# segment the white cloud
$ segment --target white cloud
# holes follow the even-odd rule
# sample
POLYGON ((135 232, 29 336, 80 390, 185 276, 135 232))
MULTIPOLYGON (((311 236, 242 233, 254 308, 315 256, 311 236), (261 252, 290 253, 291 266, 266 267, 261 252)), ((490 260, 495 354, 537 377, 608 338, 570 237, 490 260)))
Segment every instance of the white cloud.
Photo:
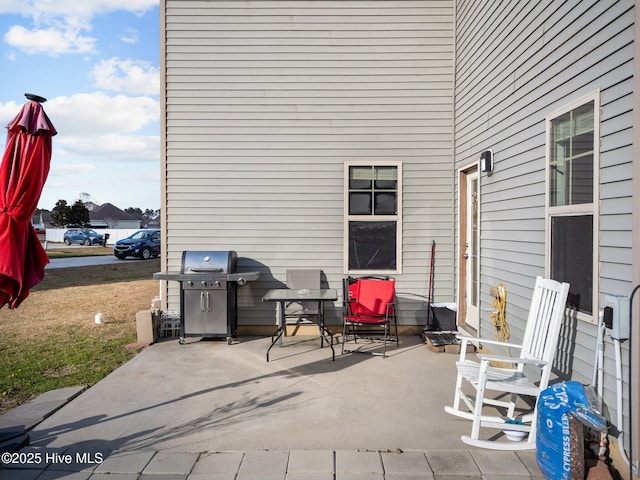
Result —
MULTIPOLYGON (((158 101, 148 97, 131 97, 123 95, 110 96, 98 92, 90 94, 79 94, 68 97, 60 97, 52 98, 43 105, 46 112, 58 133, 54 138, 55 157, 65 158, 65 164, 74 164, 75 159, 86 160, 107 160, 113 162, 150 161, 160 161, 160 142, 157 124, 160 118, 160 106, 158 101)), ((0 125, 5 126, 18 114, 21 106, 14 102, 0 103, 0 125)))
MULTIPOLYGON (((80 94, 69 97, 60 97, 52 98, 43 105, 46 112, 58 133, 54 138, 54 158, 65 158, 65 163, 77 165, 76 159, 118 162, 159 161, 160 155, 160 142, 158 128, 160 113, 159 101, 146 97, 130 97, 122 95, 108 96, 99 92, 91 94, 80 94)), ((5 126, 18 114, 21 106, 14 102, 0 103, 0 125, 5 126)))
POLYGON ((93 134, 84 137, 76 136, 69 136, 58 139, 58 143, 65 151, 81 158, 88 158, 98 160, 107 160, 114 163, 122 162, 127 163, 137 161, 159 160, 160 152, 159 137, 151 135, 138 135, 132 136, 113 134, 93 134))
POLYGON ((87 163, 73 163, 57 164, 54 162, 50 171, 50 175, 54 176, 61 175, 67 176, 68 175, 82 175, 82 174, 94 171, 97 167, 93 164, 87 163))
POLYGON ((47 54, 53 56, 57 56, 61 54, 74 54, 93 53, 95 49, 96 38, 94 38, 80 35, 79 31, 70 29, 60 30, 52 27, 45 29, 35 29, 29 30, 21 26, 12 26, 4 37, 7 44, 28 54, 47 54))
POLYGON ((120 35, 120 40, 125 43, 130 44, 134 44, 138 42, 138 32, 136 29, 130 28, 120 35))
MULTIPOLYGON (((87 0, 83 1, 71 0, 0 0, 0 14, 15 14, 32 19, 34 27, 29 29, 21 25, 14 25, 5 33, 4 38, 9 45, 28 54, 45 54, 53 56, 64 54, 79 54, 94 53, 95 49, 96 39, 86 35, 92 29, 91 20, 97 15, 119 10, 128 11, 140 16, 159 4, 159 0, 87 0)), ((132 36, 125 37, 130 41, 132 36)))
POLYGON ((130 11, 136 14, 141 14, 154 7, 159 5, 159 0, 86 0, 82 1, 72 0, 0 0, 0 14, 18 14, 27 17, 32 17, 41 21, 48 18, 73 17, 78 17, 89 19, 96 15, 118 10, 130 11))
POLYGON ((0 126, 4 128, 15 118, 19 111, 22 105, 15 102, 11 101, 6 103, 0 103, 0 126))
POLYGON ((160 73, 158 68, 153 67, 150 62, 143 61, 123 60, 115 57, 107 60, 103 60, 94 67, 90 75, 95 81, 94 86, 104 89, 134 94, 153 95, 158 95, 160 87, 160 73))
POLYGON ((148 97, 131 97, 123 95, 109 96, 101 92, 80 94, 67 97, 56 97, 47 102, 44 107, 59 133, 72 132, 80 136, 92 135, 123 134, 131 134, 159 121, 160 117, 160 105, 158 101, 148 97))
POLYGON ((148 97, 108 96, 99 92, 91 94, 80 94, 69 97, 57 97, 46 103, 47 112, 58 132, 55 142, 66 154, 84 159, 107 160, 111 162, 159 161, 160 145, 157 128, 160 112, 159 102, 148 97), (145 127, 150 127, 150 132, 144 132, 145 127))

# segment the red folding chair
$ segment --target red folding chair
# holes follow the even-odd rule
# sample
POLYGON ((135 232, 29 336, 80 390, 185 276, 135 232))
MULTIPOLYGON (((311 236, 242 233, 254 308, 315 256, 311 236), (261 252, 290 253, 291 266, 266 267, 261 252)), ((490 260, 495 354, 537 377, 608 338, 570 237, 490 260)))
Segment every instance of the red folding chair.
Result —
MULTIPOLYGON (((360 278, 347 277, 343 282, 344 304, 342 347, 342 353, 346 352, 344 346, 348 336, 352 334, 354 343, 357 343, 358 334, 383 334, 383 350, 381 356, 386 357, 386 342, 391 340, 390 329, 391 320, 394 324, 396 343, 399 347, 397 323, 395 312, 395 280, 391 278, 364 277, 360 278)), ((366 353, 381 355, 377 352, 368 351, 366 353)))

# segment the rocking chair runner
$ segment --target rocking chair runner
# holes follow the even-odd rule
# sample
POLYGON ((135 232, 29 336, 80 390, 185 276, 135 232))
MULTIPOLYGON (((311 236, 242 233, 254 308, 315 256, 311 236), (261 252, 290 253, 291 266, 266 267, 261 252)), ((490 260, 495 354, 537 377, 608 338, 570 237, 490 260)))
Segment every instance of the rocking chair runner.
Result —
POLYGON ((472 421, 471 436, 461 436, 464 443, 478 447, 502 450, 527 450, 536 448, 536 424, 537 402, 540 392, 547 388, 569 291, 569 284, 537 277, 530 308, 522 345, 462 336, 457 336, 461 341, 460 359, 456 364, 458 371, 453 406, 444 407, 446 412, 472 421), (501 348, 520 349, 518 357, 478 354, 479 363, 467 357, 467 346, 469 342, 487 344, 494 352, 501 348), (520 441, 506 441, 484 440, 479 438, 481 427, 528 433, 528 437, 520 441), (535 401, 533 412, 522 416, 515 416, 516 402, 519 396, 533 397, 535 401), (506 409, 506 415, 489 416, 482 410, 486 405, 506 409), (489 390, 508 395, 508 400, 484 397, 489 390), (525 374, 524 368, 536 370, 539 378, 531 381, 525 374), (463 391, 463 386, 469 384, 475 391, 475 398, 463 391), (512 364, 512 368, 492 366, 491 362, 502 362, 512 364), (461 402, 468 408, 461 408, 461 402))

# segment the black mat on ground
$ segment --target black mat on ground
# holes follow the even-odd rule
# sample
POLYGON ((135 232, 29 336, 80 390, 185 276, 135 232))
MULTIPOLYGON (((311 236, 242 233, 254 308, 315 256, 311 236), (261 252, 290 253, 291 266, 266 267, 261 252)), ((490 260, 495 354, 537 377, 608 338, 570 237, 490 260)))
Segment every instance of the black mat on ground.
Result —
POLYGON ((434 347, 449 345, 460 343, 456 338, 456 332, 425 331, 424 333, 434 347))

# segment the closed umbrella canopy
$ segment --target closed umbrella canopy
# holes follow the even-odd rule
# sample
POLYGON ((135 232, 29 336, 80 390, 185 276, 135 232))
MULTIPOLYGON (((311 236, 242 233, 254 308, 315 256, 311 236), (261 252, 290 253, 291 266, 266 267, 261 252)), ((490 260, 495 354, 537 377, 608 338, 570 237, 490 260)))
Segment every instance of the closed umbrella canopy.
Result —
POLYGON ((57 133, 39 102, 44 101, 43 98, 27 94, 30 101, 24 105, 14 120, 9 124, 5 151, 0 166, 0 308, 6 304, 15 309, 29 294, 29 290, 43 279, 45 267, 49 260, 31 223, 31 219, 36 208, 49 171, 52 146, 52 136, 57 133))

